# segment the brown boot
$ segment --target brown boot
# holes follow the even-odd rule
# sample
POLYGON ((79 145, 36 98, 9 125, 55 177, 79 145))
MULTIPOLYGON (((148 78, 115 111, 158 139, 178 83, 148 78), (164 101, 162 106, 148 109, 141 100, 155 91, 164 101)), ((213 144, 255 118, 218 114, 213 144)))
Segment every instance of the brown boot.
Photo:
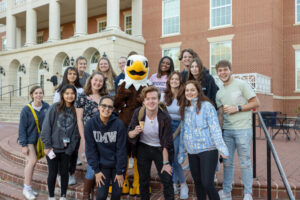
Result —
POLYGON ((83 200, 88 200, 93 199, 93 195, 90 195, 92 191, 92 194, 93 192, 93 191, 95 180, 91 180, 85 179, 84 182, 83 198, 83 200))

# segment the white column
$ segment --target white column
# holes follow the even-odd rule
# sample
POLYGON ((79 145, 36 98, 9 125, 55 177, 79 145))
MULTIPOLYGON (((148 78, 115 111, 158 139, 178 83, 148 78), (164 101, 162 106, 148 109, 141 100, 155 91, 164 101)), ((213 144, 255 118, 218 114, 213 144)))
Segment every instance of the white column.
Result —
POLYGON ((87 0, 76 0, 76 21, 75 26, 76 30, 74 35, 77 36, 82 35, 86 35, 87 33, 87 24, 88 20, 87 9, 87 0))
POLYGON ((132 35, 140 37, 144 37, 142 35, 142 0, 132 0, 132 35))
POLYGON ((58 1, 59 0, 50 0, 49 11, 49 37, 48 41, 53 41, 60 40, 61 36, 60 29, 60 5, 58 1))
POLYGON ((120 0, 107 0, 107 30, 112 29, 120 29, 120 0))
POLYGON ((16 48, 21 48, 22 44, 22 32, 21 28, 17 27, 16 30, 16 48))
POLYGON ((7 50, 15 49, 16 47, 16 17, 11 13, 12 11, 12 5, 13 1, 7 1, 7 5, 6 22, 6 30, 7 46, 7 50))
POLYGON ((37 32, 37 14, 36 10, 33 9, 32 6, 31 0, 27 0, 26 20, 26 41, 25 46, 29 46, 34 45, 36 44, 37 32))

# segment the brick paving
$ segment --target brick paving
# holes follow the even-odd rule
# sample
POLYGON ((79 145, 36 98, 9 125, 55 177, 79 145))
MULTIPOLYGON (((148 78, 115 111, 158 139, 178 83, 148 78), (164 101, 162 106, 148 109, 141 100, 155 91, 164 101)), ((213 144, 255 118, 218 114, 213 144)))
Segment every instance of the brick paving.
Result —
MULTIPOLYGON (((279 135, 273 140, 274 147, 275 147, 282 165, 292 189, 297 200, 300 199, 300 160, 299 156, 300 148, 300 138, 294 139, 294 133, 290 134, 292 138, 291 142, 286 140, 285 136, 279 135)), ((266 178, 267 174, 266 167, 266 141, 263 136, 260 136, 258 128, 257 137, 257 177, 253 181, 254 187, 259 188, 254 190, 254 196, 259 197, 253 199, 264 199, 266 192, 265 188, 266 186, 266 178)), ((16 144, 18 124, 0 122, 0 147, 6 150, 10 154, 22 157, 20 145, 16 144)), ((273 191, 271 196, 275 199, 286 199, 285 191, 282 188, 283 184, 274 161, 272 158, 272 185, 273 191)), ((236 165, 235 172, 234 186, 233 195, 238 196, 242 196, 241 177, 241 173, 240 171, 237 156, 234 164, 236 165)), ((162 199, 162 192, 159 184, 158 183, 158 178, 155 167, 153 165, 152 172, 152 182, 153 183, 159 186, 153 189, 153 193, 150 199, 162 199)), ((19 165, 18 170, 16 169, 17 164, 12 164, 10 168, 14 169, 19 178, 16 182, 20 182, 20 178, 22 181, 23 166, 19 165)), ((46 180, 40 180, 45 178, 45 174, 40 174, 35 171, 34 177, 42 184, 44 189, 46 180)), ((223 177, 222 164, 220 170, 217 174, 218 183, 217 184, 219 189, 224 178, 223 177)), ((193 183, 189 172, 184 172, 188 183, 193 183)), ((78 178, 83 176, 80 172, 87 166, 84 165, 79 167, 79 171, 77 171, 78 178)), ((195 199, 192 185, 190 184, 190 199, 195 199)), ((43 165, 45 165, 45 159, 38 163, 40 164, 41 171, 45 171, 43 165)), ((74 191, 82 191, 82 185, 78 186, 74 185, 74 191)), ((141 198, 135 197, 123 196, 122 199, 139 199, 141 198)), ((0 199, 1 199, 1 191, 6 189, 4 187, 0 187, 0 199)), ((15 162, 18 162, 16 157, 11 159, 15 162)), ((6 184, 2 180, 0 185, 6 184)), ((132 174, 131 170, 128 174, 132 174)), ((239 197, 234 198, 239 200, 239 197)), ((177 196, 176 199, 180 199, 177 196)))

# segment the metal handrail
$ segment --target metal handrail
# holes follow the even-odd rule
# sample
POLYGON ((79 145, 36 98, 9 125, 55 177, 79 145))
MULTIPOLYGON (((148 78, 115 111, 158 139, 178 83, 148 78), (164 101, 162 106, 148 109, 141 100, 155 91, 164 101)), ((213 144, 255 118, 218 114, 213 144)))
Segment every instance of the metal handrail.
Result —
POLYGON ((2 86, 0 89, 1 93, 0 91, 1 95, 0 94, 1 97, 1 101, 2 99, 2 95, 3 97, 2 90, 3 89, 7 87, 12 87, 12 90, 14 90, 14 85, 5 85, 7 86, 2 86))
MULTIPOLYGON (((17 91, 19 91, 25 88, 27 88, 28 92, 27 98, 29 99, 29 95, 30 97, 29 92, 29 87, 36 85, 40 85, 40 83, 32 83, 34 84, 30 84, 21 88, 15 89, 8 92, 4 94, 1 94, 4 95, 9 94, 9 98, 10 106, 11 108, 11 103, 12 99, 11 101, 12 96, 12 92, 13 93, 17 91)), ((2 96, 1 95, 1 100, 2 100, 2 96)))
MULTIPOLYGON (((278 156, 273 144, 267 128, 260 112, 257 112, 256 114, 258 115, 259 119, 265 134, 267 141, 267 194, 268 200, 271 200, 271 152, 272 154, 274 159, 278 170, 279 172, 290 200, 295 200, 295 198, 293 194, 290 186, 287 179, 282 167, 281 163, 278 156)), ((253 115, 253 132, 255 136, 256 128, 256 127, 255 112, 253 115)), ((255 166, 253 162, 253 166, 255 169, 256 172, 256 164, 255 162, 255 166)), ((254 159, 256 157, 255 153, 254 155, 254 159)), ((255 171, 255 176, 253 177, 256 177, 256 173, 255 171)), ((255 142, 255 137, 254 140, 255 142)))

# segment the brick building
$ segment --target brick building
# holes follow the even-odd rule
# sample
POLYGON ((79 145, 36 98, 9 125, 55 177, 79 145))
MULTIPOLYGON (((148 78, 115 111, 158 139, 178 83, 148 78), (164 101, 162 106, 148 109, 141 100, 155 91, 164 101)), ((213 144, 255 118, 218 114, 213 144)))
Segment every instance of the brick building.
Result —
MULTIPOLYGON (((42 83, 46 88, 51 88, 51 83, 44 81, 57 71, 62 73, 64 67, 71 65, 73 60, 81 54, 88 58, 89 70, 94 69, 97 59, 105 53, 112 62, 115 70, 119 72, 116 66, 117 60, 120 56, 125 56, 133 50, 148 57, 151 74, 157 71, 159 59, 164 55, 169 55, 174 59, 177 69, 181 68, 178 59, 179 51, 187 47, 195 50, 211 73, 215 75, 214 66, 219 59, 231 59, 235 76, 249 81, 257 93, 262 103, 260 110, 273 110, 295 115, 295 109, 300 103, 300 0, 255 0, 249 1, 225 0, 80 0, 0 0, 0 24, 6 25, 0 34, 2 50, 0 54, 0 82, 1 86, 12 85, 16 88, 36 83, 42 83)), ((21 91, 15 95, 27 95, 26 91, 21 91)), ((4 94, 8 88, 4 88, 0 91, 4 94)), ((46 94, 51 95, 51 89, 46 94)))

